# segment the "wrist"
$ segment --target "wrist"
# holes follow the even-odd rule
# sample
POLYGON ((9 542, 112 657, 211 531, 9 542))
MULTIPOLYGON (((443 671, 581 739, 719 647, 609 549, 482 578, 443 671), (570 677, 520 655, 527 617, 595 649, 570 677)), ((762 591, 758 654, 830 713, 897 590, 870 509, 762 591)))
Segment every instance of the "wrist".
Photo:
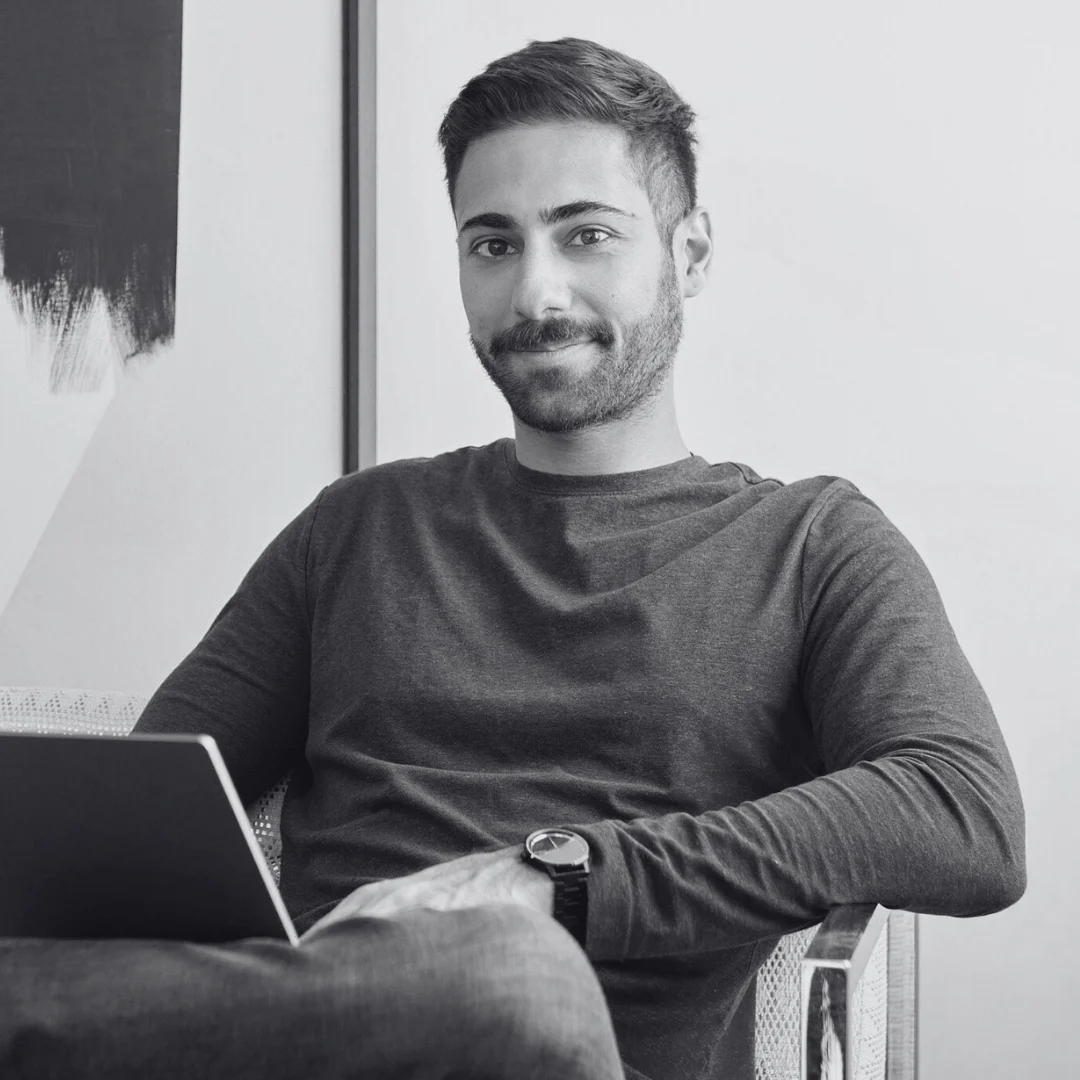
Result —
POLYGON ((511 899, 515 902, 537 909, 551 916, 554 910, 554 883, 550 876, 542 869, 524 862, 520 856, 520 848, 506 849, 509 862, 507 868, 511 899))
POLYGON ((520 849, 514 847, 474 853, 456 861, 463 874, 463 900, 467 895, 469 903, 506 902, 531 907, 550 915, 554 908, 554 885, 547 874, 523 863, 520 858, 520 849))
POLYGON ((520 857, 527 864, 543 872, 552 882, 552 915, 585 949, 587 934, 588 910, 588 880, 591 868, 591 854, 588 842, 583 836, 572 830, 559 827, 543 827, 533 831, 524 841, 520 857))

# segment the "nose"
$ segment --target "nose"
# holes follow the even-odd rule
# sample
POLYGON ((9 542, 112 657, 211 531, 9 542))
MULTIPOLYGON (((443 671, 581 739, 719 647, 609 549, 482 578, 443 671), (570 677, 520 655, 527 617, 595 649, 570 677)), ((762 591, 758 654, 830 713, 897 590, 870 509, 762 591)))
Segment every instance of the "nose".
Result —
POLYGON ((517 319, 537 322, 568 311, 571 303, 571 290, 567 269, 554 254, 544 250, 542 246, 534 244, 529 247, 518 261, 515 270, 517 275, 512 294, 512 305, 517 319))

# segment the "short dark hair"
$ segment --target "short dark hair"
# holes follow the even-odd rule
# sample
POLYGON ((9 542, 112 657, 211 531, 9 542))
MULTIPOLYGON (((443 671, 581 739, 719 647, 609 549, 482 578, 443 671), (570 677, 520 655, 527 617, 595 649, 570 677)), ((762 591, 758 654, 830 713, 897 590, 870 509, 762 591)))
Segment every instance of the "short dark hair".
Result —
POLYGON ((670 244, 675 227, 696 205, 695 113, 662 76, 644 63, 590 40, 568 37, 552 41, 533 40, 522 49, 494 61, 464 86, 447 111, 437 134, 444 158, 448 194, 453 207, 459 170, 471 140, 515 126, 556 121, 592 121, 616 125, 628 134, 628 150, 634 174, 645 190, 666 243, 670 244))

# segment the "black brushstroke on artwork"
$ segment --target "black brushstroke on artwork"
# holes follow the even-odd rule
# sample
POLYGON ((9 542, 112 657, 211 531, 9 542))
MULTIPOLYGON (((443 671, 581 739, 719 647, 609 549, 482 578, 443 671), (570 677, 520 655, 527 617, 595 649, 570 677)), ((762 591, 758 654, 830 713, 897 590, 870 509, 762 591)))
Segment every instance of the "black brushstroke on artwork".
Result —
MULTIPOLYGON (((181 62, 182 0, 0 0, 0 246, 4 277, 21 315, 39 326, 47 322, 65 342, 78 335, 99 290, 107 301, 115 340, 125 361, 172 339, 174 328, 181 62)), ((63 372, 52 372, 53 387, 63 382, 63 372)))

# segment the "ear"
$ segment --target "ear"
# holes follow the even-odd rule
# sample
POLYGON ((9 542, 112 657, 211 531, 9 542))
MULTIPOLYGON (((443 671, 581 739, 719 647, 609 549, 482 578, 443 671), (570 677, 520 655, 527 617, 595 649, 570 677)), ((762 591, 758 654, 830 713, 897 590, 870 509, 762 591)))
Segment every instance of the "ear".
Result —
POLYGON ((707 209, 697 205, 677 227, 673 241, 675 263, 678 270, 684 298, 695 296, 705 288, 713 251, 710 219, 707 209))

